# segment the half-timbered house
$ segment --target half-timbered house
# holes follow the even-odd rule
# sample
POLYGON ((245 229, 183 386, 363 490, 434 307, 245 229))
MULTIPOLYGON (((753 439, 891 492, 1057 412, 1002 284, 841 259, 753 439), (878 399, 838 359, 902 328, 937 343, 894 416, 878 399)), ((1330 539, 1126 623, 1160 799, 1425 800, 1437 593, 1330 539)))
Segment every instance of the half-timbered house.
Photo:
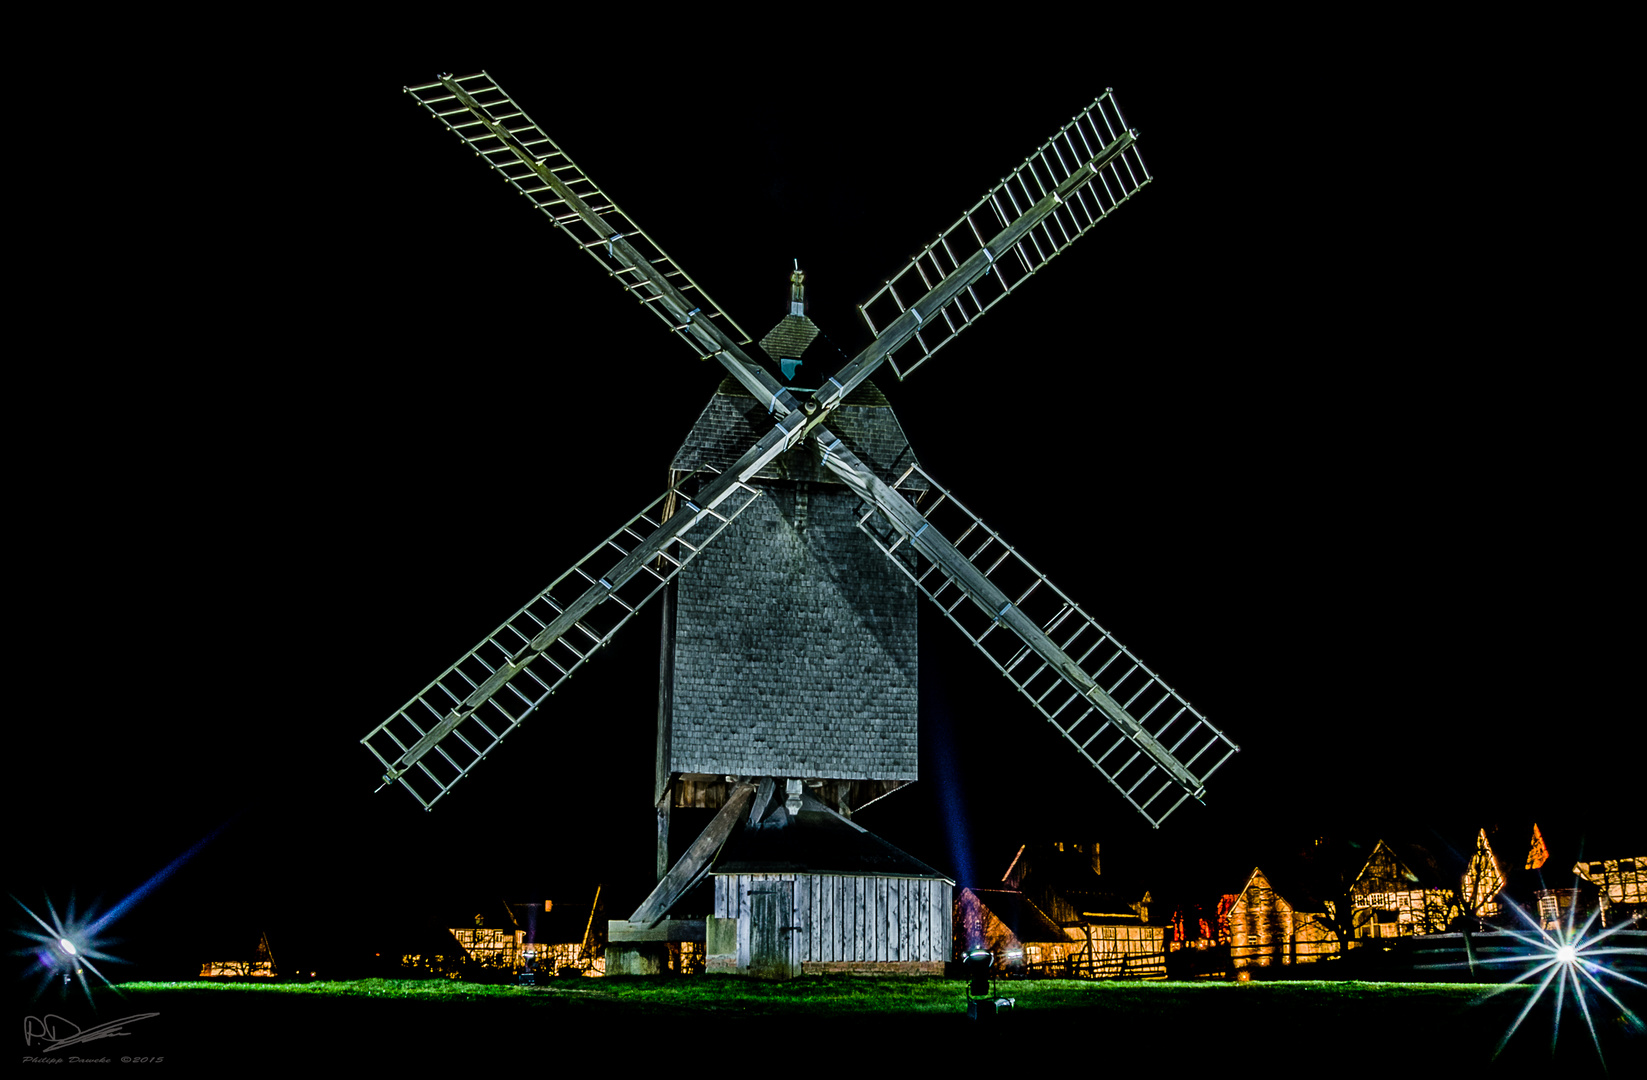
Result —
POLYGON ((1535 822, 1529 830, 1524 826, 1498 830, 1511 843, 1517 835, 1526 841, 1527 853, 1521 869, 1508 872, 1506 894, 1545 929, 1554 929, 1570 921, 1581 922, 1594 912, 1600 925, 1614 928, 1629 919, 1647 916, 1647 844, 1641 836, 1605 826, 1580 832, 1555 827, 1547 830, 1535 822))
POLYGON ((1301 882, 1284 877, 1289 893, 1285 896, 1264 870, 1255 866, 1228 912, 1231 961, 1239 979, 1250 978, 1254 972, 1264 972, 1312 962, 1338 954, 1340 944, 1326 920, 1325 906, 1301 882))
POLYGON ((1579 860, 1574 867, 1574 874, 1596 887, 1602 927, 1614 927, 1633 919, 1639 922, 1647 922, 1647 850, 1632 857, 1613 857, 1579 860))
POLYGON ((473 916, 472 925, 448 928, 449 942, 458 948, 431 946, 431 951, 402 956, 402 968, 454 977, 469 975, 505 977, 528 971, 545 975, 568 974, 599 976, 605 972, 600 930, 604 931, 604 921, 596 918, 599 907, 599 889, 593 903, 517 902, 490 905, 473 916))
MULTIPOLYGON (((274 978, 280 973, 275 965, 267 934, 261 931, 256 934, 255 943, 251 948, 216 947, 216 955, 232 956, 232 959, 215 959, 203 961, 199 978, 274 978)), ((235 945, 247 945, 250 941, 237 941, 235 945)))
POLYGON ((1445 931, 1455 911, 1453 891, 1442 878, 1435 862, 1425 850, 1407 844, 1398 851, 1395 845, 1380 838, 1375 844, 1366 862, 1350 887, 1355 936, 1359 938, 1383 938, 1445 931))
POLYGON ((996 969, 1014 973, 1094 977, 1164 975, 1164 926, 1149 923, 1149 890, 1114 875, 1103 877, 1099 843, 1055 842, 1021 847, 1005 872, 1000 889, 965 890, 956 907, 956 933, 958 948, 986 948, 996 955, 996 969))
POLYGON ((1499 897, 1508 883, 1506 865, 1490 840, 1486 828, 1478 830, 1475 844, 1462 876, 1459 894, 1459 914, 1475 920, 1489 919, 1498 915, 1501 909, 1499 897))

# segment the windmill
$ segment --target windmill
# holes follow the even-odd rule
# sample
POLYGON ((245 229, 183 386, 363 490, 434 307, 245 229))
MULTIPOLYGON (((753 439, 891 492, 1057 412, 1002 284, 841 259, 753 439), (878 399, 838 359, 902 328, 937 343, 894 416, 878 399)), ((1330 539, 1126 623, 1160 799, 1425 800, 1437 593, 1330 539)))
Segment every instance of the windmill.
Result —
MULTIPOLYGON (((483 72, 406 89, 703 359, 716 359, 727 375, 672 463, 670 487, 362 740, 383 767, 384 784, 401 784, 429 810, 655 596, 665 597, 656 784, 660 819, 659 886, 627 922, 652 928, 723 852, 742 871, 732 909, 744 914, 737 954, 748 957, 750 927, 795 921, 779 914, 750 918, 749 889, 763 897, 761 865, 787 822, 826 827, 814 840, 858 868, 898 862, 850 820, 851 811, 915 778, 914 594, 924 593, 1134 807, 1156 827, 1236 751, 1234 744, 920 466, 869 376, 884 363, 905 378, 1150 180, 1111 92, 1086 107, 859 306, 875 340, 854 358, 818 356, 798 265, 792 276, 790 310, 761 342, 784 381, 740 348, 750 337, 483 72), (714 821, 666 873, 669 808, 688 804, 719 809, 714 821), (746 602, 763 589, 774 603, 746 602)), ((804 899, 797 893, 765 903, 775 912, 799 911, 804 899)), ((935 878, 916 863, 905 880, 935 878)))

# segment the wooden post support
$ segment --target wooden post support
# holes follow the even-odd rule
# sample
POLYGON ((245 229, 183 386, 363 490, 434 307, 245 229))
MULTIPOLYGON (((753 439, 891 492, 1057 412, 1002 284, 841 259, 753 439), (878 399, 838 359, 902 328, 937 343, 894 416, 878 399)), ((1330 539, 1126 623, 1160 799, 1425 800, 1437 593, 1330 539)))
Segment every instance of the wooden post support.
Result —
POLYGON ((696 882, 750 803, 756 789, 753 783, 740 782, 731 789, 724 805, 705 829, 630 917, 628 921, 650 926, 661 920, 673 904, 696 882))
POLYGON ((760 779, 749 813, 748 822, 749 827, 758 826, 768 807, 775 788, 775 778, 763 775, 760 779))

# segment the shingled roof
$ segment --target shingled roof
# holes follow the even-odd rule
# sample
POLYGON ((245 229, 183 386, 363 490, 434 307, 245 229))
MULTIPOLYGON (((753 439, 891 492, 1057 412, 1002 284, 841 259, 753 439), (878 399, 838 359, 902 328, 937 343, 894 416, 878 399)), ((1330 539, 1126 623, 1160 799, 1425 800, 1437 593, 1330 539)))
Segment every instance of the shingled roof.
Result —
POLYGON ((822 873, 864 876, 935 878, 954 884, 947 876, 831 810, 810 794, 802 794, 800 812, 791 817, 782 798, 776 800, 756 827, 743 822, 727 841, 711 869, 712 874, 793 873, 822 873))

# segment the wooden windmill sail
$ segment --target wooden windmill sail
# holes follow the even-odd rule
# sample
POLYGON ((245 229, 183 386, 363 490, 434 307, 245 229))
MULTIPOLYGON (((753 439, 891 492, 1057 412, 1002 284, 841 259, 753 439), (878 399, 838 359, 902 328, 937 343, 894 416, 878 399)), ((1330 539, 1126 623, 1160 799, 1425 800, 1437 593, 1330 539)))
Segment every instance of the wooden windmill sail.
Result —
POLYGON ((919 466, 869 377, 887 362, 900 378, 915 370, 1150 180, 1134 139, 1109 91, 1085 108, 886 282, 861 309, 875 339, 856 356, 823 366, 810 352, 799 370, 784 363, 809 334, 798 280, 790 314, 766 338, 778 375, 743 350, 749 336, 484 73, 407 87, 409 94, 457 135, 702 358, 714 358, 728 375, 709 410, 674 460, 670 488, 361 740, 381 763, 385 784, 401 784, 430 809, 651 599, 675 585, 672 699, 660 720, 659 786, 698 782, 723 785, 715 797, 751 823, 780 802, 800 803, 789 784, 808 782, 827 808, 847 810, 914 775, 913 641, 898 643, 916 592, 926 595, 1152 825, 1204 790, 1206 780, 1237 748, 1227 737, 919 466), (713 592, 731 566, 751 581, 763 572, 747 557, 786 546, 795 560, 765 570, 779 605, 756 612, 713 592), (763 660, 726 670, 729 639, 741 635, 745 658, 759 651, 759 628, 783 639, 763 660), (801 565, 842 600, 808 604, 787 587, 801 565), (711 700, 745 727, 716 728, 711 700), (682 625, 704 638, 683 643, 682 625), (832 702, 829 688, 852 683, 832 702), (757 542, 762 530, 785 536, 757 542))

